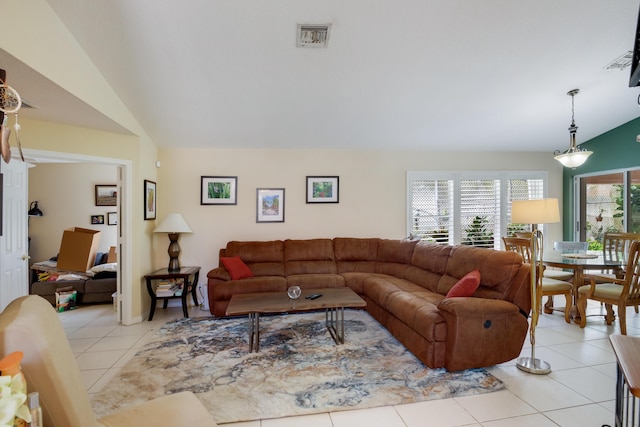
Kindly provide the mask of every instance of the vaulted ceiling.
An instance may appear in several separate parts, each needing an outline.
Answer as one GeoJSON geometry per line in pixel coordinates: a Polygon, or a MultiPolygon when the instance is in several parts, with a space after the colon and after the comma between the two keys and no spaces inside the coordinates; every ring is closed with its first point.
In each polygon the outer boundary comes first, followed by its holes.
{"type": "MultiPolygon", "coordinates": [[[[637,88],[628,88],[629,70],[605,69],[612,61],[632,50],[640,0],[544,0],[536,1],[488,0],[271,0],[193,0],[183,1],[121,0],[47,0],[51,6],[136,119],[159,146],[261,148],[309,148],[550,151],[569,147],[568,126],[571,120],[571,98],[565,93],[574,88],[581,89],[574,102],[579,144],[640,116],[637,88]],[[327,48],[296,48],[296,24],[332,24],[327,48]]],[[[11,85],[38,108],[21,113],[28,117],[124,132],[119,126],[0,49],[0,65],[8,71],[11,85]]]]}

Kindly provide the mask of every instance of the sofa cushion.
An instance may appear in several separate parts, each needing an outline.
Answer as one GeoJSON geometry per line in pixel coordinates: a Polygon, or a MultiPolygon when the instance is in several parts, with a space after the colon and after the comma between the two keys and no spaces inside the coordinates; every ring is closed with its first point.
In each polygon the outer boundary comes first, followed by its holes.
{"type": "Polygon", "coordinates": [[[377,257],[378,243],[380,239],[376,238],[335,238],[333,242],[334,246],[334,252],[337,270],[339,274],[350,272],[365,272],[372,273],[375,269],[375,264],[377,257]]]}
{"type": "Polygon", "coordinates": [[[405,278],[413,282],[418,284],[431,291],[438,292],[438,283],[440,279],[445,272],[452,246],[432,243],[433,242],[421,241],[415,247],[411,260],[411,267],[406,270],[405,274],[405,278]]]}
{"type": "Polygon", "coordinates": [[[445,297],[433,292],[426,291],[421,287],[404,280],[389,276],[376,275],[366,280],[364,286],[364,294],[380,307],[430,341],[444,341],[446,337],[446,324],[444,319],[438,312],[436,303],[445,297]],[[433,299],[421,298],[422,294],[430,294],[433,299]],[[412,289],[418,289],[422,292],[418,294],[411,293],[412,289]]]}
{"type": "Polygon", "coordinates": [[[397,240],[381,239],[378,244],[377,261],[382,262],[408,264],[410,264],[414,249],[418,241],[414,240],[397,240]]]}
{"type": "Polygon", "coordinates": [[[238,280],[244,278],[253,277],[253,273],[249,268],[242,260],[238,255],[234,257],[221,257],[220,259],[222,263],[230,275],[232,280],[238,280]]]}
{"type": "Polygon", "coordinates": [[[210,303],[216,300],[230,300],[232,295],[239,294],[265,292],[284,292],[287,288],[287,282],[286,278],[279,276],[266,276],[262,277],[253,277],[240,280],[222,281],[214,280],[208,287],[208,291],[210,303]]]}
{"type": "Polygon", "coordinates": [[[337,274],[336,266],[334,258],[333,243],[331,239],[312,239],[308,240],[284,240],[284,268],[286,276],[305,274],[337,274]]]}
{"type": "Polygon", "coordinates": [[[363,289],[365,281],[370,277],[377,276],[375,273],[359,272],[345,272],[340,274],[344,279],[345,285],[351,288],[355,292],[359,295],[363,295],[364,293],[363,289]]]}
{"type": "Polygon", "coordinates": [[[229,257],[239,256],[250,269],[254,276],[284,276],[284,267],[283,263],[284,257],[283,241],[279,240],[272,241],[250,241],[246,242],[234,241],[229,242],[220,256],[229,257]]]}
{"type": "Polygon", "coordinates": [[[479,286],[481,278],[480,273],[478,269],[474,269],[474,270],[468,273],[455,284],[448,292],[446,296],[447,298],[458,297],[471,297],[475,292],[479,286]]]}
{"type": "Polygon", "coordinates": [[[287,277],[287,286],[298,286],[302,289],[326,288],[345,287],[345,281],[342,276],[334,274],[318,274],[310,273],[312,274],[291,275],[287,277]]]}
{"type": "Polygon", "coordinates": [[[411,260],[411,264],[440,275],[445,274],[447,262],[453,246],[433,243],[426,241],[420,241],[415,247],[411,260]]]}
{"type": "Polygon", "coordinates": [[[410,264],[414,249],[418,241],[406,240],[394,240],[380,239],[378,246],[377,260],[375,268],[375,273],[386,274],[403,278],[410,264]]]}

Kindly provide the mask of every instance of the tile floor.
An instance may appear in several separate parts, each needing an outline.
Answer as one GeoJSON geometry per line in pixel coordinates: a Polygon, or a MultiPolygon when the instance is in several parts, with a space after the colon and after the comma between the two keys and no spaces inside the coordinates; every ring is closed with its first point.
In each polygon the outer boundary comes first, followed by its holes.
{"type": "MultiPolygon", "coordinates": [[[[496,427],[531,426],[539,427],[556,426],[571,427],[614,425],[614,415],[616,358],[609,344],[608,334],[620,332],[617,323],[607,328],[602,317],[589,317],[586,329],[580,329],[578,325],[565,323],[561,312],[550,315],[541,315],[536,334],[536,356],[550,363],[553,371],[548,375],[540,376],[525,373],[517,369],[513,361],[490,368],[491,372],[506,384],[505,390],[488,394],[363,410],[344,411],[306,416],[227,424],[231,427],[348,427],[352,426],[421,427],[473,426],[496,427]]],[[[116,323],[112,305],[83,306],[74,311],[59,314],[76,357],[89,393],[97,393],[156,331],[165,321],[182,316],[181,307],[157,308],[154,320],[130,326],[122,326],[116,323]]],[[[627,318],[628,336],[640,336],[640,316],[630,307],[627,318]]],[[[209,313],[193,307],[189,310],[191,316],[205,316],[209,313]]],[[[600,313],[604,310],[597,303],[589,306],[590,314],[600,313]]],[[[528,338],[522,355],[529,356],[531,352],[528,338]]]]}

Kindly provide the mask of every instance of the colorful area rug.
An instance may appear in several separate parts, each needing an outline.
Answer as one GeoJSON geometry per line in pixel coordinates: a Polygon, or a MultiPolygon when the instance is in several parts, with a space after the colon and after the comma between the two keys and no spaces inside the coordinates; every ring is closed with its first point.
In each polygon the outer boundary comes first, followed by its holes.
{"type": "Polygon", "coordinates": [[[194,392],[219,423],[224,423],[391,405],[483,393],[503,389],[503,383],[482,368],[450,373],[443,369],[428,369],[383,327],[364,311],[348,310],[345,314],[345,344],[337,347],[326,329],[324,313],[307,313],[261,317],[261,340],[259,353],[248,353],[248,318],[222,319],[207,318],[175,320],[167,323],[122,370],[92,401],[95,412],[99,416],[167,394],[188,390],[194,392]]]}

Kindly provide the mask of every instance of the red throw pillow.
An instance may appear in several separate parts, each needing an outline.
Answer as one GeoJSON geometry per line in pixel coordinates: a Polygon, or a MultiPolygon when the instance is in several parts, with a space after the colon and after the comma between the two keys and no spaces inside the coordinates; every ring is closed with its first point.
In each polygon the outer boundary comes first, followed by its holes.
{"type": "Polygon", "coordinates": [[[449,291],[446,296],[447,298],[456,297],[469,297],[473,295],[479,286],[481,277],[478,269],[476,269],[471,272],[467,274],[456,283],[449,291]]]}
{"type": "Polygon", "coordinates": [[[253,277],[253,273],[249,268],[242,260],[239,256],[234,257],[221,257],[221,261],[224,266],[230,274],[232,280],[236,280],[249,277],[253,277]]]}

